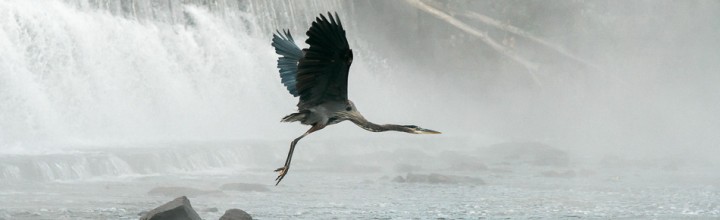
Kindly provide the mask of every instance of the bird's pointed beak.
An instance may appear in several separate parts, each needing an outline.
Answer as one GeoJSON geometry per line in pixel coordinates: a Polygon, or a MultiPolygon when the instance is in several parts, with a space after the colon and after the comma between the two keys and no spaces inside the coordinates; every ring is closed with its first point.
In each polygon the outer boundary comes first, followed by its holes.
{"type": "Polygon", "coordinates": [[[415,130],[415,133],[418,134],[441,134],[441,132],[436,131],[428,129],[420,128],[419,128],[415,130]]]}

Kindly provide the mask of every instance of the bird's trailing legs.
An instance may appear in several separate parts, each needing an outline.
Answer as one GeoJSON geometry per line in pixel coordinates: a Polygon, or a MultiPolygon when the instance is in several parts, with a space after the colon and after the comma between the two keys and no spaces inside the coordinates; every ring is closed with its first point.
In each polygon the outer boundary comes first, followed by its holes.
{"type": "Polygon", "coordinates": [[[279,184],[288,172],[290,167],[291,162],[294,150],[295,147],[299,140],[311,133],[324,128],[325,126],[323,123],[322,125],[318,123],[318,124],[313,125],[309,130],[302,135],[292,141],[286,161],[283,167],[276,169],[275,172],[279,172],[279,174],[277,178],[276,179],[276,186],[279,184]]]}

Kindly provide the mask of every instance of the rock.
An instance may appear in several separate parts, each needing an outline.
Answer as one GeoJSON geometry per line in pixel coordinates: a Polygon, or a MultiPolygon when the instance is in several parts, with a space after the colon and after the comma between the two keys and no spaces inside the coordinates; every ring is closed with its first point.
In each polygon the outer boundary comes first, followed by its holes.
{"type": "Polygon", "coordinates": [[[261,184],[245,183],[228,183],[223,185],[219,188],[222,190],[237,191],[246,191],[265,192],[270,191],[270,189],[266,186],[261,184]]]}
{"type": "Polygon", "coordinates": [[[411,183],[427,183],[429,175],[419,174],[408,173],[406,176],[405,180],[407,180],[404,182],[411,183]]]}
{"type": "Polygon", "coordinates": [[[187,197],[181,196],[150,211],[140,218],[140,220],[202,220],[192,207],[187,197]]]}
{"type": "Polygon", "coordinates": [[[427,174],[416,174],[408,173],[404,179],[404,182],[409,183],[419,183],[442,184],[457,184],[461,183],[466,184],[478,184],[483,185],[486,183],[482,179],[464,176],[444,175],[435,173],[427,174]]]}
{"type": "Polygon", "coordinates": [[[223,216],[220,217],[220,220],[252,220],[252,219],[251,215],[244,211],[239,209],[230,209],[226,211],[223,216]]]}
{"type": "Polygon", "coordinates": [[[428,181],[428,183],[435,183],[433,184],[442,183],[458,183],[457,179],[452,177],[438,174],[433,173],[433,174],[428,175],[427,179],[428,181]]]}
{"type": "Polygon", "coordinates": [[[212,194],[222,194],[222,192],[217,190],[204,190],[186,187],[157,187],[150,190],[147,194],[154,196],[166,196],[170,197],[187,196],[193,197],[194,196],[212,194]]]}
{"type": "Polygon", "coordinates": [[[404,177],[400,176],[396,176],[396,177],[392,179],[392,183],[393,182],[403,183],[407,181],[406,180],[404,177]]]}

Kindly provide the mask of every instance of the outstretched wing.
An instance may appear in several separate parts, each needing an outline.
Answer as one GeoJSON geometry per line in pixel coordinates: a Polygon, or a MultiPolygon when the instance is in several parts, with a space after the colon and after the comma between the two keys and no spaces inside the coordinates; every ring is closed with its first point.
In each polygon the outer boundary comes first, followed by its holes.
{"type": "Polygon", "coordinates": [[[304,57],[299,61],[296,87],[300,95],[300,101],[297,106],[302,109],[323,103],[327,101],[342,101],[347,100],[347,84],[349,68],[352,62],[352,51],[349,47],[344,30],[336,13],[334,18],[332,14],[328,13],[329,20],[321,14],[312,24],[311,28],[307,32],[308,38],[305,42],[311,46],[304,50],[304,57]]]}
{"type": "Polygon", "coordinates": [[[284,30],[284,36],[279,30],[277,34],[273,34],[272,45],[274,47],[277,54],[282,56],[278,58],[277,65],[280,73],[281,81],[287,89],[289,93],[296,97],[299,95],[296,85],[296,78],[298,70],[298,63],[304,54],[294,42],[289,30],[284,30]]]}

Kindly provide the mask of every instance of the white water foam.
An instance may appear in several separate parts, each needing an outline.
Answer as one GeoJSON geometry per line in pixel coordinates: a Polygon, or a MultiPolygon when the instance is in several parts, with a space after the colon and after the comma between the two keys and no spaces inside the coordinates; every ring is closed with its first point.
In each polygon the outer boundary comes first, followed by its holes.
{"type": "Polygon", "coordinates": [[[173,23],[116,16],[104,10],[77,7],[58,1],[0,2],[0,49],[3,53],[0,65],[0,149],[15,146],[26,149],[46,145],[101,145],[105,143],[137,142],[163,140],[190,140],[248,138],[269,128],[257,125],[271,118],[274,123],[283,113],[280,103],[293,103],[289,96],[285,101],[282,89],[267,89],[268,85],[280,88],[274,66],[275,55],[269,44],[268,34],[260,32],[251,15],[236,10],[218,16],[201,7],[190,5],[181,5],[187,22],[173,23]],[[270,99],[264,97],[282,97],[270,99]]]}

